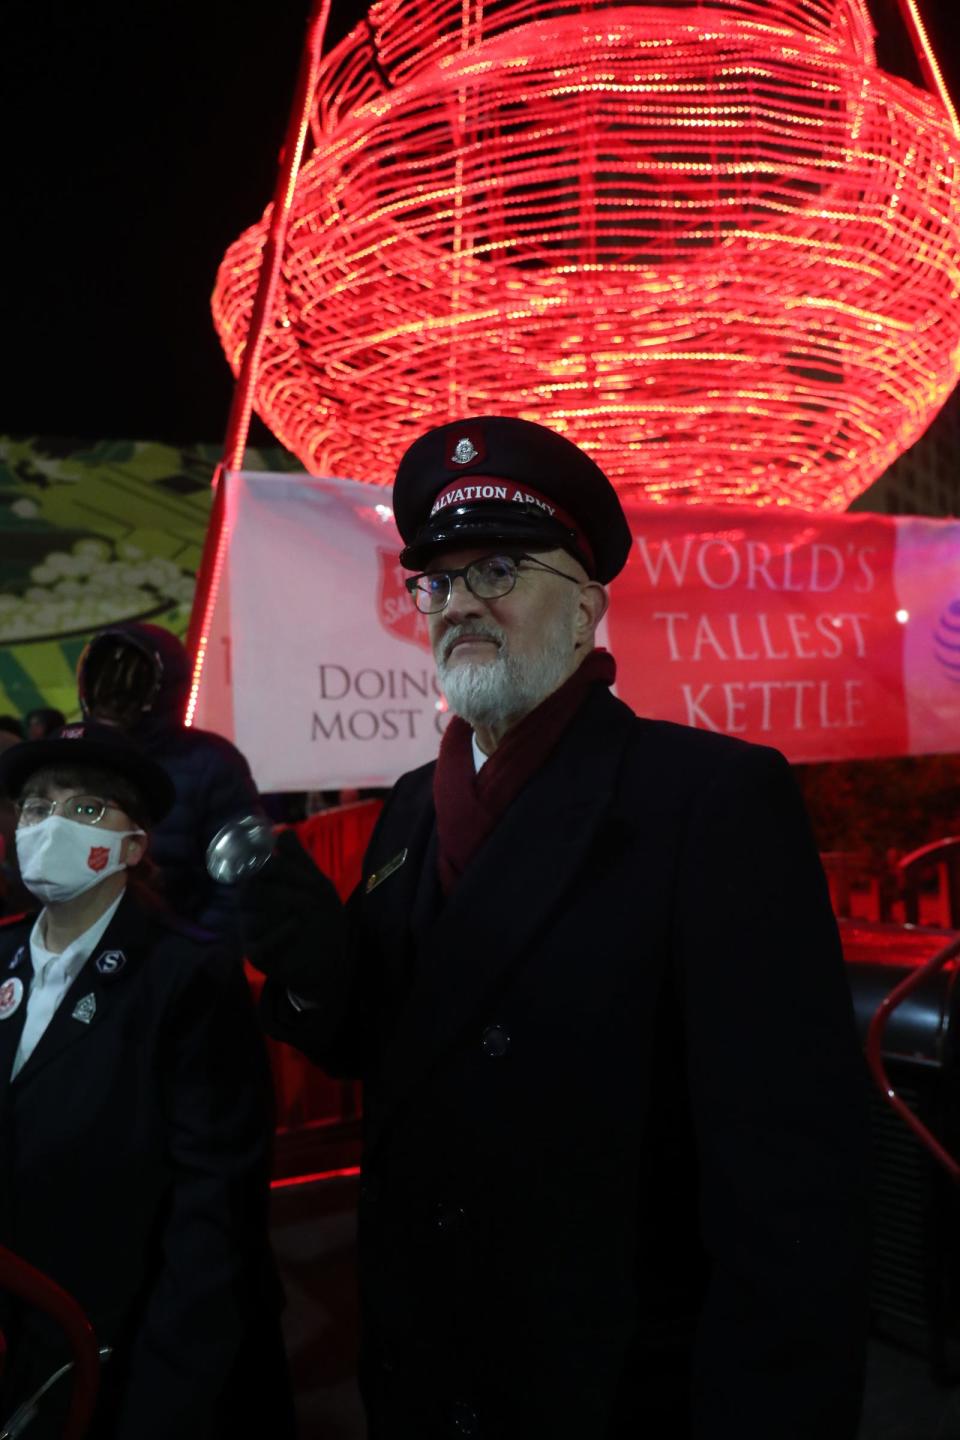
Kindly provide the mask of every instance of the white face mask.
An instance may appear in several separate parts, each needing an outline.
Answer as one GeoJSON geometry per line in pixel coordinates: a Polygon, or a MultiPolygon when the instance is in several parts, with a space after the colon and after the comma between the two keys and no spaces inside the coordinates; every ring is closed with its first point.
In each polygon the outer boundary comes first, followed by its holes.
{"type": "Polygon", "coordinates": [[[128,867],[119,855],[125,838],[144,834],[142,830],[118,831],[103,830],[52,814],[37,824],[19,828],[15,831],[17,853],[23,883],[32,893],[45,902],[60,902],[72,899],[128,867]]]}

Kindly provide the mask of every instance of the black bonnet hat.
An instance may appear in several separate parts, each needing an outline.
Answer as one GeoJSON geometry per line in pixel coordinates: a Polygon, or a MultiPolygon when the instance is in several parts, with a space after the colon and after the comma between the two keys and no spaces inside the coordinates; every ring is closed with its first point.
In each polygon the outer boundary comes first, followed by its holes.
{"type": "Polygon", "coordinates": [[[46,739],[16,744],[0,754],[0,788],[13,799],[17,798],[31,775],[42,768],[59,767],[102,769],[123,777],[132,784],[143,801],[152,823],[161,820],[173,805],[175,794],[173,783],[165,771],[116,728],[91,722],[68,725],[46,739]]]}
{"type": "Polygon", "coordinates": [[[427,431],[410,446],[400,462],[393,492],[394,516],[405,546],[400,555],[401,565],[417,571],[437,552],[489,543],[565,550],[578,559],[592,578],[606,584],[620,572],[631,550],[631,534],[616,490],[598,466],[573,442],[545,427],[523,419],[485,416],[449,423],[427,431]]]}

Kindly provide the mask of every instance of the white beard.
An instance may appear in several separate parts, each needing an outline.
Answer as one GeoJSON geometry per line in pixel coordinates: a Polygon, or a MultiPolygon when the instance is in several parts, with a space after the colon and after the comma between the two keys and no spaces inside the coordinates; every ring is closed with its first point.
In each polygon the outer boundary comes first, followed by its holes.
{"type": "Polygon", "coordinates": [[[552,633],[544,634],[542,646],[534,658],[521,662],[509,652],[505,631],[491,622],[467,622],[448,631],[438,647],[437,665],[440,684],[451,710],[474,728],[495,726],[514,722],[531,711],[566,680],[575,667],[572,628],[566,615],[560,613],[552,633]],[[464,634],[476,634],[496,640],[499,647],[495,658],[488,662],[447,664],[449,645],[464,634]]]}

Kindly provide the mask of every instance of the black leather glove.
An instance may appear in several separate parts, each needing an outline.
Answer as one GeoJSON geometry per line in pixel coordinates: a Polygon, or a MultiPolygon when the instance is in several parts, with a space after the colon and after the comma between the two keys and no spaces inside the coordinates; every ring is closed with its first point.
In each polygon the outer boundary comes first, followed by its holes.
{"type": "Polygon", "coordinates": [[[346,933],[345,912],[332,882],[319,870],[292,831],[283,831],[277,837],[272,858],[253,876],[241,884],[238,908],[245,954],[253,966],[285,988],[308,1001],[322,999],[325,973],[340,969],[346,933]]]}

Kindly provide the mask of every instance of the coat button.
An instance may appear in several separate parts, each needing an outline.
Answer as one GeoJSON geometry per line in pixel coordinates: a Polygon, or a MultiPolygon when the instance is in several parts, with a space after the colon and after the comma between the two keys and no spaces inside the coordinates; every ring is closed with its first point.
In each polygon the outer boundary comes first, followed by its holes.
{"type": "Polygon", "coordinates": [[[479,1435],[479,1418],[477,1412],[468,1404],[464,1402],[456,1402],[452,1408],[452,1433],[456,1436],[474,1436],[479,1435]]]}
{"type": "Polygon", "coordinates": [[[461,1207],[448,1204],[440,1204],[437,1208],[435,1221],[437,1228],[447,1233],[457,1228],[464,1217],[464,1213],[461,1207]]]}
{"type": "Polygon", "coordinates": [[[482,1037],[482,1047],[485,1054],[491,1058],[499,1058],[507,1053],[511,1044],[511,1039],[509,1034],[502,1026],[495,1024],[487,1027],[484,1031],[482,1037]]]}

